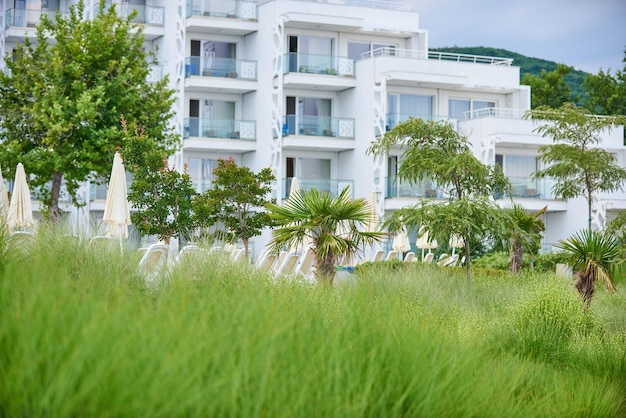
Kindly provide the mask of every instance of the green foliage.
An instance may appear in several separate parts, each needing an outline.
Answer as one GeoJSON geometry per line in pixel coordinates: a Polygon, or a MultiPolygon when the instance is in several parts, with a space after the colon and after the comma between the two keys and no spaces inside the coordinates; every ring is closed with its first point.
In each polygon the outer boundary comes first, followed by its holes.
{"type": "Polygon", "coordinates": [[[316,261],[315,275],[318,283],[332,284],[335,276],[335,267],[341,257],[354,255],[364,251],[364,247],[382,241],[383,233],[364,231],[364,226],[371,220],[371,212],[365,199],[361,198],[355,200],[351,199],[349,189],[345,188],[337,197],[312,189],[308,191],[299,190],[292,194],[281,206],[274,204],[267,204],[270,215],[278,226],[273,232],[273,237],[269,245],[272,251],[277,252],[284,248],[295,248],[302,245],[306,241],[310,244],[315,254],[316,261]]]}
{"type": "Polygon", "coordinates": [[[218,224],[221,229],[217,233],[217,238],[223,241],[232,242],[242,239],[246,253],[248,255],[248,243],[250,238],[261,234],[263,228],[274,225],[268,213],[262,209],[266,204],[276,202],[268,197],[272,182],[276,179],[269,168],[262,169],[258,174],[253,173],[248,167],[237,165],[232,158],[228,160],[218,159],[218,165],[213,172],[214,176],[213,187],[194,199],[194,210],[201,226],[206,227],[218,224]]]}
{"type": "Polygon", "coordinates": [[[535,213],[528,213],[520,204],[514,204],[509,208],[504,209],[508,215],[510,220],[514,223],[514,227],[506,230],[504,238],[509,241],[509,249],[511,254],[510,261],[510,268],[514,273],[518,273],[521,267],[522,257],[525,251],[532,255],[537,253],[541,246],[541,233],[545,230],[545,226],[541,217],[547,210],[547,206],[543,208],[535,213]]]}
{"type": "Polygon", "coordinates": [[[168,242],[173,237],[189,239],[197,225],[197,219],[192,210],[192,199],[195,194],[191,178],[185,168],[183,172],[179,172],[174,168],[169,167],[166,150],[160,147],[158,142],[149,136],[145,130],[134,127],[134,133],[129,132],[125,121],[122,117],[122,123],[126,139],[122,154],[125,161],[125,166],[134,176],[128,195],[128,199],[136,210],[131,215],[131,221],[141,235],[157,235],[159,239],[168,242]]]}
{"type": "Polygon", "coordinates": [[[531,103],[533,109],[541,106],[545,106],[553,108],[557,108],[566,103],[572,102],[578,102],[577,98],[572,98],[569,87],[565,81],[564,77],[572,72],[573,68],[559,63],[555,71],[548,72],[542,69],[540,77],[526,72],[522,78],[521,84],[531,86],[531,103]]]}
{"type": "MultiPolygon", "coordinates": [[[[37,239],[27,259],[10,252],[0,273],[0,381],[12,384],[0,384],[0,417],[203,416],[328,416],[339,417],[404,416],[501,417],[568,416],[624,417],[625,342],[623,336],[626,299],[600,292],[590,320],[572,305],[547,307],[545,311],[560,315],[553,325],[530,300],[534,294],[548,300],[550,292],[532,292],[549,279],[545,276],[530,276],[527,281],[508,275],[496,280],[476,274],[474,291],[469,292],[460,273],[453,270],[417,266],[395,272],[375,270],[359,276],[355,283],[328,291],[259,275],[248,266],[209,256],[191,265],[177,265],[159,286],[149,289],[137,269],[138,253],[91,249],[83,244],[66,245],[58,232],[37,239]],[[513,321],[526,317],[540,320],[551,334],[540,337],[550,344],[524,356],[513,344],[496,351],[490,341],[533,341],[532,324],[513,321]],[[513,333],[510,323],[518,325],[521,331],[513,333]],[[599,328],[595,321],[613,325],[599,328]]],[[[570,295],[558,299],[569,303],[570,295]]]]}
{"type": "Polygon", "coordinates": [[[625,261],[621,256],[621,249],[617,240],[611,235],[605,232],[582,230],[573,235],[565,241],[559,241],[556,247],[562,249],[568,256],[568,263],[577,274],[576,288],[587,303],[590,303],[594,293],[596,281],[604,281],[612,293],[616,291],[612,279],[615,266],[625,261]]]}
{"type": "Polygon", "coordinates": [[[591,229],[591,208],[597,192],[611,192],[623,189],[623,183],[626,179],[626,170],[617,164],[614,155],[600,147],[602,139],[599,133],[609,131],[617,124],[623,124],[626,119],[622,117],[600,117],[590,114],[588,110],[569,103],[557,109],[541,107],[527,114],[527,116],[545,121],[533,131],[543,136],[553,138],[554,144],[539,147],[539,159],[545,168],[538,170],[533,174],[534,178],[554,178],[553,192],[556,196],[565,199],[581,196],[586,198],[588,205],[588,228],[591,229]]]}
{"type": "Polygon", "coordinates": [[[527,357],[552,363],[560,363],[569,357],[569,351],[573,342],[582,336],[596,332],[602,332],[602,327],[589,311],[585,309],[578,296],[571,287],[554,279],[539,284],[537,289],[520,302],[512,310],[508,321],[502,329],[501,335],[497,335],[495,344],[501,348],[523,357],[527,357]]]}
{"type": "Polygon", "coordinates": [[[144,124],[150,136],[171,150],[175,143],[175,138],[170,131],[169,122],[172,115],[173,91],[167,88],[167,78],[154,83],[147,82],[149,63],[155,62],[154,58],[143,50],[144,37],[139,26],[130,22],[134,15],[123,20],[104,0],[100,1],[93,20],[86,17],[84,0],[70,7],[69,16],[57,12],[54,19],[48,19],[44,12],[36,30],[36,39],[33,43],[27,38],[17,46],[14,54],[4,57],[8,71],[0,74],[0,139],[4,143],[0,150],[0,164],[5,167],[13,167],[21,161],[33,177],[30,183],[34,193],[49,209],[48,213],[54,222],[59,218],[58,199],[62,180],[75,203],[79,183],[87,179],[98,181],[109,176],[113,151],[122,144],[123,135],[119,126],[119,115],[123,114],[129,119],[144,124]]]}
{"type": "MultiPolygon", "coordinates": [[[[626,64],[623,70],[616,69],[615,73],[611,74],[610,68],[605,72],[601,70],[596,76],[591,74],[586,77],[583,85],[586,89],[589,95],[588,100],[584,102],[586,107],[595,113],[606,115],[626,115],[626,64]]],[[[624,50],[626,60],[626,49],[625,52],[624,50]]]]}
{"type": "Polygon", "coordinates": [[[385,224],[392,231],[399,230],[402,225],[418,228],[422,225],[431,237],[447,240],[453,234],[462,237],[465,243],[466,271],[468,284],[471,285],[471,252],[470,243],[489,237],[501,236],[507,215],[488,197],[499,191],[507,189],[510,185],[499,166],[482,164],[472,153],[467,138],[459,134],[450,121],[427,121],[410,117],[409,120],[398,125],[374,142],[368,149],[368,154],[379,155],[387,154],[392,146],[400,146],[403,151],[397,177],[414,183],[426,178],[434,180],[438,186],[446,189],[450,196],[450,201],[444,204],[430,200],[423,200],[413,207],[405,208],[395,211],[385,224]]]}

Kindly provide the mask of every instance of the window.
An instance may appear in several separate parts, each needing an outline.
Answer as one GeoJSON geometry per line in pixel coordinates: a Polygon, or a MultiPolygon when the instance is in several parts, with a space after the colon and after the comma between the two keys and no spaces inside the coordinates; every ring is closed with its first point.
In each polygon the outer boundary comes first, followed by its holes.
{"type": "Polygon", "coordinates": [[[289,36],[289,72],[311,72],[317,70],[322,71],[332,67],[333,47],[333,38],[302,36],[289,36]]]}
{"type": "Polygon", "coordinates": [[[427,120],[431,120],[433,115],[433,96],[427,96],[400,94],[388,94],[388,100],[387,129],[389,129],[404,121],[408,120],[409,116],[420,118],[427,120]]]}
{"type": "Polygon", "coordinates": [[[468,113],[465,113],[484,109],[491,108],[495,108],[496,106],[495,102],[475,100],[469,99],[449,99],[449,107],[448,114],[449,118],[462,120],[467,118],[468,113]]]}
{"type": "Polygon", "coordinates": [[[315,135],[322,135],[324,131],[332,130],[331,122],[332,106],[331,99],[299,97],[288,96],[286,102],[286,132],[290,134],[315,135]]]}

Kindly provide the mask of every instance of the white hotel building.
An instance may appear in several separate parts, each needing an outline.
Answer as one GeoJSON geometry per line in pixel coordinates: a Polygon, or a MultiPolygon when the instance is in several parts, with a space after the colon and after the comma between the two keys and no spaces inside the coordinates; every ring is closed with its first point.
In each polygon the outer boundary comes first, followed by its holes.
{"type": "MultiPolygon", "coordinates": [[[[275,186],[277,200],[286,198],[292,178],[297,177],[302,188],[314,187],[334,193],[348,185],[354,197],[368,197],[376,189],[381,216],[425,197],[443,197],[441,191],[430,185],[411,186],[395,182],[399,150],[382,159],[366,155],[366,149],[377,136],[410,116],[428,119],[450,119],[469,137],[476,155],[483,163],[500,163],[514,186],[512,199],[532,211],[546,206],[544,244],[548,246],[587,226],[586,200],[579,198],[566,201],[553,198],[550,181],[535,181],[530,177],[537,167],[537,148],[552,141],[532,132],[538,126],[521,117],[530,107],[530,87],[520,85],[520,71],[510,59],[429,52],[428,30],[420,27],[418,11],[396,1],[362,0],[266,0],[108,0],[123,12],[138,10],[137,22],[143,24],[147,49],[156,51],[160,64],[152,73],[155,78],[167,73],[177,94],[175,127],[180,135],[180,150],[172,159],[178,168],[186,162],[198,192],[211,185],[211,174],[218,158],[233,157],[237,163],[255,170],[270,166],[278,180],[275,186]]],[[[75,0],[1,0],[0,53],[5,54],[26,37],[34,37],[34,27],[43,13],[67,12],[75,0]]],[[[602,195],[594,207],[594,224],[599,227],[618,210],[626,208],[626,194],[602,195]]],[[[615,154],[620,164],[626,164],[623,125],[604,135],[603,146],[615,154]]],[[[97,218],[102,213],[105,194],[101,188],[91,187],[89,208],[97,218]]],[[[87,0],[87,12],[92,15],[99,1],[87,0]]],[[[269,231],[255,241],[260,249],[270,236],[269,231]]],[[[509,196],[497,200],[503,207],[510,204],[509,196]]]]}

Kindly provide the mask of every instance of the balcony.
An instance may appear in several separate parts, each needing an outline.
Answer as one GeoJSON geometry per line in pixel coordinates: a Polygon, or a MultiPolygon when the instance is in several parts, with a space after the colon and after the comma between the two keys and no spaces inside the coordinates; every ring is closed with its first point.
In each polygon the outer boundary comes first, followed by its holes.
{"type": "Polygon", "coordinates": [[[213,181],[210,179],[192,179],[192,185],[196,192],[197,193],[201,194],[210,189],[213,187],[213,181]]]}
{"type": "MultiPolygon", "coordinates": [[[[5,36],[5,40],[18,41],[26,38],[35,36],[35,27],[39,24],[41,17],[45,15],[50,19],[54,19],[57,10],[29,10],[12,8],[6,10],[5,14],[4,27],[6,31],[5,36]]],[[[70,14],[66,12],[62,12],[60,13],[67,16],[70,14]]]]}
{"type": "Polygon", "coordinates": [[[211,150],[237,152],[247,152],[256,150],[256,121],[228,119],[216,119],[186,118],[184,121],[184,127],[183,138],[185,139],[184,146],[184,150],[211,150]]]}
{"type": "MultiPolygon", "coordinates": [[[[337,197],[343,189],[347,187],[351,190],[353,190],[354,184],[354,180],[324,179],[302,179],[298,178],[299,186],[300,190],[307,191],[312,189],[316,189],[322,193],[329,193],[332,197],[337,197]]],[[[291,186],[292,178],[282,178],[282,198],[284,199],[288,198],[291,186]]]]}
{"type": "Polygon", "coordinates": [[[116,4],[119,16],[125,19],[132,13],[136,11],[137,13],[131,22],[143,25],[143,33],[146,40],[153,40],[164,35],[164,25],[165,13],[163,7],[130,4],[126,3],[116,4]]]}
{"type": "Polygon", "coordinates": [[[552,190],[555,180],[547,178],[543,179],[534,179],[531,177],[508,177],[511,183],[511,190],[501,195],[497,195],[495,199],[504,198],[517,198],[530,199],[553,200],[557,200],[552,190]]]}
{"type": "Polygon", "coordinates": [[[354,119],[350,118],[287,115],[283,117],[283,124],[282,128],[283,140],[283,148],[288,149],[311,149],[333,151],[341,152],[347,150],[354,149],[355,145],[354,124],[354,119]]]}
{"type": "Polygon", "coordinates": [[[257,65],[256,61],[230,59],[228,58],[214,58],[208,59],[200,57],[187,57],[185,60],[185,86],[188,91],[244,94],[256,90],[257,86],[257,65]]]}
{"type": "Polygon", "coordinates": [[[411,184],[407,181],[397,179],[397,177],[388,177],[386,180],[385,198],[447,198],[448,196],[443,189],[439,187],[431,180],[426,180],[415,184],[411,184]]]}
{"type": "Polygon", "coordinates": [[[230,35],[244,36],[257,31],[257,7],[256,3],[252,1],[234,0],[187,0],[186,7],[186,29],[192,31],[199,31],[207,33],[216,33],[230,35]]]}
{"type": "Polygon", "coordinates": [[[345,57],[339,57],[328,55],[300,54],[296,53],[287,53],[282,56],[282,63],[283,73],[285,74],[284,81],[285,86],[291,88],[317,89],[321,88],[331,91],[339,91],[355,87],[354,70],[354,61],[345,57]]]}

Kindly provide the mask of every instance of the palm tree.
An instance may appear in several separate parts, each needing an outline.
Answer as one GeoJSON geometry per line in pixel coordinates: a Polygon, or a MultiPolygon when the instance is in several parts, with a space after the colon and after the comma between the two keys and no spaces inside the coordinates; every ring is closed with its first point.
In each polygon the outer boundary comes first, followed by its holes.
{"type": "Polygon", "coordinates": [[[586,229],[576,233],[566,241],[559,241],[556,247],[562,249],[568,253],[568,263],[576,273],[576,281],[575,286],[588,307],[594,294],[596,280],[602,280],[606,282],[609,290],[612,293],[616,291],[612,278],[615,266],[623,261],[619,258],[620,248],[618,241],[612,236],[604,232],[590,231],[586,229]]]}
{"type": "Polygon", "coordinates": [[[280,225],[273,231],[273,237],[269,244],[270,250],[276,252],[280,251],[283,247],[292,248],[301,244],[305,241],[311,241],[316,260],[315,277],[319,284],[332,284],[335,276],[335,267],[339,259],[344,256],[350,256],[363,252],[366,245],[371,245],[382,240],[384,233],[379,231],[369,232],[365,231],[365,226],[371,218],[371,211],[368,207],[365,199],[351,200],[347,187],[336,198],[327,193],[321,193],[316,189],[305,191],[299,190],[290,195],[283,205],[270,204],[266,205],[271,217],[280,225]]]}
{"type": "Polygon", "coordinates": [[[508,236],[510,253],[510,267],[511,271],[517,274],[521,267],[522,258],[524,251],[529,252],[532,256],[539,248],[541,237],[541,233],[546,229],[541,217],[547,209],[547,206],[535,213],[528,213],[521,204],[513,204],[513,206],[506,209],[507,214],[509,215],[514,224],[514,228],[510,228],[508,236]]]}

